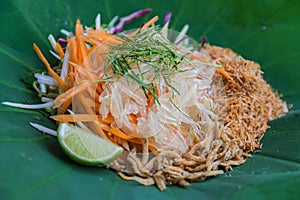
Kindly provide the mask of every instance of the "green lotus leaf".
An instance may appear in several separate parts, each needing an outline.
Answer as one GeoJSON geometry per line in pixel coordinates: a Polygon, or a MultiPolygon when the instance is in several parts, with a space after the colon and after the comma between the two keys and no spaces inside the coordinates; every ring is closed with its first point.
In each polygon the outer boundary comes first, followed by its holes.
{"type": "Polygon", "coordinates": [[[137,27],[151,17],[157,14],[161,17],[159,23],[163,22],[164,16],[168,10],[173,13],[170,26],[179,31],[185,23],[190,25],[189,35],[198,41],[205,35],[210,44],[231,48],[245,58],[258,62],[264,71],[264,77],[289,105],[293,105],[288,114],[269,123],[271,127],[266,133],[262,141],[264,148],[256,151],[246,163],[225,174],[210,178],[204,182],[194,183],[189,187],[170,186],[162,193],[154,186],[145,187],[133,181],[124,181],[113,171],[103,168],[82,166],[74,163],[61,151],[56,138],[42,134],[31,127],[28,122],[36,122],[55,129],[55,124],[43,112],[0,106],[0,199],[137,199],[300,199],[300,73],[300,39],[299,35],[300,25],[300,3],[292,0],[255,0],[251,1],[217,0],[202,1],[192,0],[143,0],[135,1],[113,0],[55,0],[51,1],[17,0],[3,0],[0,7],[0,92],[0,102],[7,101],[36,103],[40,101],[31,90],[20,80],[24,73],[44,68],[32,49],[33,42],[37,43],[52,63],[51,57],[47,50],[50,46],[46,37],[51,33],[56,37],[61,36],[60,28],[72,30],[77,18],[87,25],[93,24],[97,13],[102,13],[102,21],[107,22],[115,15],[123,16],[141,8],[152,8],[154,12],[133,21],[126,29],[137,27]]]}

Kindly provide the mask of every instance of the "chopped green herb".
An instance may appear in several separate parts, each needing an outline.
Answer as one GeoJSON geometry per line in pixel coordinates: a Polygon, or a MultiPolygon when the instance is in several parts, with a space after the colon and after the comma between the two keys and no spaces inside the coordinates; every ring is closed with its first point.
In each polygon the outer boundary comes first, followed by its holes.
{"type": "Polygon", "coordinates": [[[172,75],[183,71],[178,66],[185,61],[185,56],[183,53],[179,53],[177,47],[161,34],[159,27],[154,27],[141,32],[130,38],[123,35],[119,35],[125,42],[121,44],[111,47],[106,64],[105,72],[112,71],[115,76],[125,76],[128,84],[130,79],[141,87],[147,98],[149,93],[154,97],[156,103],[160,104],[156,95],[154,82],[162,78],[166,85],[171,88],[172,91],[178,93],[178,91],[171,85],[171,75],[172,75]],[[151,77],[152,77],[150,83],[145,79],[151,77]]]}

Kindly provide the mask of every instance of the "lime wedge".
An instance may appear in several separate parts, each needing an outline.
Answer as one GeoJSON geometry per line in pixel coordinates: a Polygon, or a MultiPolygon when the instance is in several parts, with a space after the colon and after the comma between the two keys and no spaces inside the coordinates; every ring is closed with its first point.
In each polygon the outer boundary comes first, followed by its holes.
{"type": "Polygon", "coordinates": [[[86,165],[94,165],[92,166],[104,165],[114,160],[120,155],[123,150],[124,149],[120,147],[107,140],[100,137],[92,133],[81,128],[75,126],[68,123],[61,123],[58,128],[58,140],[63,150],[70,158],[79,163],[86,165]]]}

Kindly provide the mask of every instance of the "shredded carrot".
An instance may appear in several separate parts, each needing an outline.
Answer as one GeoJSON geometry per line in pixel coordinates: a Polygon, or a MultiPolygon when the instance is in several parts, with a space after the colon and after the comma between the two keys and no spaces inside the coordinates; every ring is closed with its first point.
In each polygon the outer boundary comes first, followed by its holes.
{"type": "MultiPolygon", "coordinates": [[[[75,99],[75,104],[79,105],[78,103],[80,103],[80,111],[82,113],[86,113],[91,115],[95,115],[95,109],[94,111],[93,106],[94,100],[90,97],[87,95],[91,95],[86,92],[84,93],[78,93],[75,99]]],[[[106,139],[108,139],[106,134],[105,134],[103,130],[105,130],[106,126],[102,125],[104,124],[97,120],[90,122],[85,122],[89,124],[89,128],[97,134],[106,139]]]]}
{"type": "Polygon", "coordinates": [[[152,152],[154,153],[157,152],[156,148],[154,146],[150,145],[148,145],[148,149],[152,152]]]}
{"type": "MultiPolygon", "coordinates": [[[[68,45],[70,48],[70,61],[71,61],[75,62],[77,53],[76,51],[77,49],[75,48],[76,44],[75,39],[73,36],[72,38],[68,38],[67,41],[68,41],[68,45]]],[[[75,63],[78,64],[80,63],[75,63]]]]}
{"type": "Polygon", "coordinates": [[[110,124],[115,121],[114,117],[109,113],[107,117],[104,119],[102,119],[103,122],[107,124],[110,124]]]}
{"type": "Polygon", "coordinates": [[[124,133],[120,130],[116,128],[112,128],[108,131],[114,135],[119,137],[120,138],[127,140],[134,138],[133,137],[128,135],[124,133]]]}
{"type": "MultiPolygon", "coordinates": [[[[149,107],[153,105],[155,103],[155,99],[153,95],[152,94],[152,93],[148,92],[147,96],[148,94],[147,103],[149,107]]],[[[156,87],[150,90],[153,92],[154,92],[154,93],[158,98],[159,96],[159,95],[157,87],[155,86],[156,87]]]]}
{"type": "Polygon", "coordinates": [[[75,33],[75,37],[77,52],[76,57],[78,61],[77,65],[78,64],[82,64],[81,63],[84,59],[83,55],[81,53],[85,51],[86,49],[87,48],[83,45],[82,38],[81,38],[83,34],[83,28],[82,24],[81,24],[79,19],[78,18],[76,22],[75,33]]]}
{"type": "Polygon", "coordinates": [[[72,63],[71,62],[75,63],[76,55],[76,48],[74,48],[75,46],[75,41],[74,37],[70,38],[67,38],[68,46],[66,47],[70,49],[69,69],[68,78],[70,86],[73,87],[74,85],[75,80],[75,76],[76,72],[72,63]]]}
{"type": "Polygon", "coordinates": [[[75,32],[76,40],[81,38],[79,37],[82,36],[84,31],[83,32],[83,27],[79,19],[77,19],[76,22],[75,32]]]}
{"type": "Polygon", "coordinates": [[[68,88],[65,82],[61,79],[59,75],[55,73],[53,69],[51,67],[47,60],[44,56],[41,51],[35,43],[34,42],[33,47],[34,49],[41,61],[43,62],[47,69],[49,73],[55,80],[60,87],[63,91],[66,91],[68,88]]]}
{"type": "Polygon", "coordinates": [[[134,114],[129,114],[128,117],[131,123],[137,124],[138,120],[137,121],[137,116],[134,114]]]}
{"type": "Polygon", "coordinates": [[[84,61],[88,54],[87,48],[85,42],[83,40],[79,39],[78,40],[78,47],[79,51],[77,51],[78,55],[77,53],[78,59],[80,63],[84,61]]]}
{"type": "Polygon", "coordinates": [[[61,45],[57,42],[55,47],[56,47],[57,52],[61,58],[64,58],[64,51],[61,45]]]}
{"type": "MultiPolygon", "coordinates": [[[[142,143],[142,139],[140,138],[132,138],[128,140],[130,142],[141,145],[142,143]]],[[[149,144],[148,147],[148,149],[152,152],[156,152],[156,149],[153,145],[149,144]]]]}
{"type": "Polygon", "coordinates": [[[99,95],[100,94],[101,94],[103,90],[102,88],[102,84],[100,83],[99,82],[96,89],[99,95]]]}
{"type": "Polygon", "coordinates": [[[154,17],[147,22],[142,26],[141,31],[145,30],[146,29],[150,26],[154,24],[158,19],[158,16],[156,16],[154,17]]]}
{"type": "Polygon", "coordinates": [[[72,99],[71,98],[67,100],[58,108],[58,114],[62,114],[65,113],[70,106],[72,102],[72,99]]]}
{"type": "MultiPolygon", "coordinates": [[[[95,115],[95,111],[92,107],[94,102],[90,97],[86,96],[90,94],[84,93],[78,93],[75,98],[72,103],[74,103],[74,100],[76,100],[75,103],[75,104],[79,105],[78,103],[80,103],[80,107],[79,108],[81,113],[86,113],[90,115],[95,115]]],[[[105,134],[103,130],[105,130],[106,126],[102,125],[104,124],[102,123],[97,120],[91,122],[87,122],[90,129],[92,131],[102,137],[106,139],[108,139],[106,134],[105,134]]],[[[87,89],[86,91],[88,91],[87,89]]]]}
{"type": "Polygon", "coordinates": [[[106,118],[107,119],[102,119],[102,116],[98,115],[86,114],[58,114],[50,117],[56,121],[62,122],[66,123],[67,122],[89,122],[98,121],[102,123],[110,124],[110,123],[114,122],[114,119],[110,117],[106,118]]]}
{"type": "Polygon", "coordinates": [[[93,132],[97,134],[103,138],[108,140],[108,138],[106,134],[105,134],[103,130],[107,129],[107,131],[109,127],[105,126],[107,125],[102,124],[97,121],[98,122],[89,122],[89,127],[91,130],[93,132]]]}
{"type": "Polygon", "coordinates": [[[123,40],[120,38],[114,35],[107,33],[103,31],[93,30],[87,30],[85,31],[89,34],[87,36],[83,36],[87,38],[93,39],[97,38],[97,41],[98,39],[100,43],[101,43],[105,41],[109,42],[109,44],[114,45],[120,44],[123,43],[123,40]]]}
{"type": "Polygon", "coordinates": [[[91,82],[96,81],[100,78],[95,74],[89,71],[93,69],[89,69],[90,64],[87,64],[87,61],[84,62],[80,65],[79,65],[75,63],[70,61],[70,63],[73,67],[76,72],[76,76],[74,76],[74,80],[75,78],[77,83],[78,82],[86,80],[90,80],[91,82]]]}
{"type": "Polygon", "coordinates": [[[54,108],[56,108],[61,107],[59,106],[63,105],[63,103],[69,99],[73,99],[71,98],[73,97],[77,94],[85,90],[90,86],[91,86],[92,82],[85,82],[81,84],[80,84],[77,86],[72,88],[61,94],[55,99],[54,104],[55,102],[54,108]]]}
{"type": "Polygon", "coordinates": [[[183,136],[184,138],[185,136],[185,138],[189,136],[188,132],[185,128],[181,128],[181,132],[183,136]]]}
{"type": "Polygon", "coordinates": [[[189,56],[193,61],[193,59],[198,60],[203,63],[206,64],[210,64],[207,60],[192,53],[193,54],[189,54],[189,56]]]}
{"type": "Polygon", "coordinates": [[[143,28],[138,29],[131,34],[131,36],[135,36],[138,32],[145,30],[152,25],[154,25],[154,23],[158,20],[158,16],[156,16],[154,17],[147,22],[141,27],[143,28]]]}
{"type": "Polygon", "coordinates": [[[97,121],[98,119],[96,115],[84,114],[62,114],[53,116],[50,117],[56,121],[63,122],[63,123],[70,122],[86,122],[97,121]]]}
{"type": "Polygon", "coordinates": [[[92,115],[86,114],[62,114],[49,117],[56,121],[64,123],[68,123],[73,122],[71,123],[78,122],[94,122],[98,120],[99,123],[98,123],[100,127],[104,130],[109,131],[110,127],[109,126],[105,124],[100,122],[99,118],[101,118],[101,116],[92,115]]]}
{"type": "MultiPolygon", "coordinates": [[[[216,71],[217,71],[227,79],[233,80],[233,79],[223,68],[217,67],[216,66],[216,71]]],[[[191,54],[189,55],[191,59],[195,59],[200,61],[205,64],[209,64],[209,62],[203,58],[200,57],[194,54],[191,54]]]]}

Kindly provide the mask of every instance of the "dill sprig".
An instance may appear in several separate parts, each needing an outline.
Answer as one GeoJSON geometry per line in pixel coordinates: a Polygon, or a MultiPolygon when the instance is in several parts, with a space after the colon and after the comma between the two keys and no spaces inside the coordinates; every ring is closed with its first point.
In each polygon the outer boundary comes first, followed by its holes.
{"type": "Polygon", "coordinates": [[[156,103],[160,104],[156,92],[157,89],[155,83],[163,80],[166,85],[174,92],[179,93],[172,85],[171,76],[182,71],[179,66],[185,59],[185,55],[179,53],[178,48],[160,33],[160,29],[157,27],[153,27],[141,32],[132,37],[128,37],[123,35],[118,36],[123,39],[123,43],[115,46],[111,46],[110,52],[107,57],[105,68],[106,75],[110,71],[112,71],[114,76],[125,76],[128,85],[130,83],[129,79],[138,85],[143,90],[146,97],[149,98],[148,94],[152,95],[156,103]]]}

